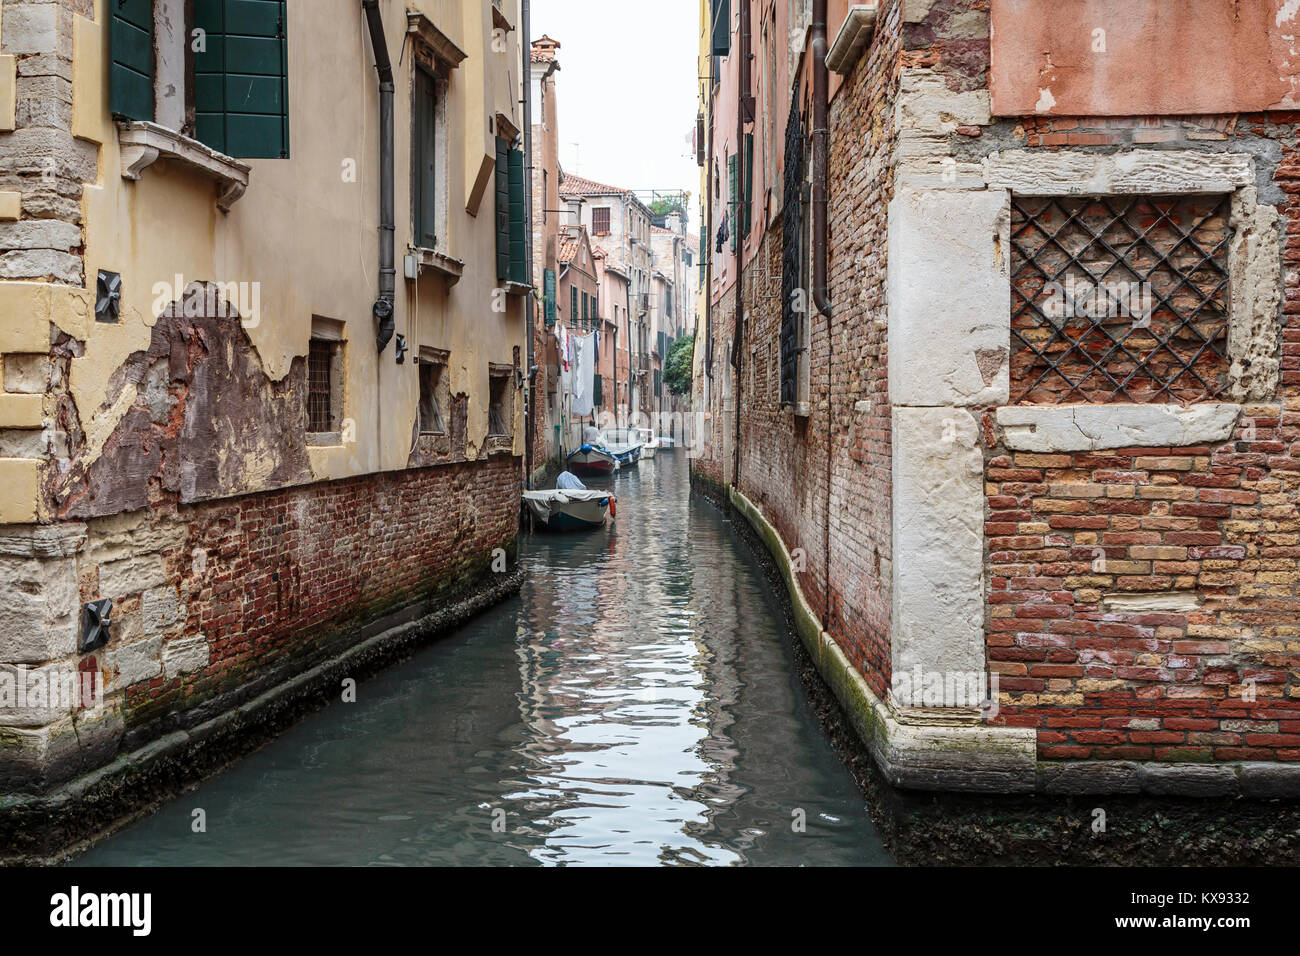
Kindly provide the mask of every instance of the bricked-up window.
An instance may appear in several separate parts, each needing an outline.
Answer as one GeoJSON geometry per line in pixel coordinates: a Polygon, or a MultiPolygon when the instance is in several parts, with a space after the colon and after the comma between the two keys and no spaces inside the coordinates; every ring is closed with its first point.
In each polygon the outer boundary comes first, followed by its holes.
{"type": "Polygon", "coordinates": [[[1224,388],[1230,296],[1228,278],[1229,202],[1226,196],[1115,196],[1012,199],[1011,401],[1044,404],[1083,402],[1193,402],[1216,398],[1224,388]]]}
{"type": "Polygon", "coordinates": [[[593,232],[597,235],[608,235],[610,232],[610,207],[594,207],[592,211],[592,216],[593,232]]]}
{"type": "Polygon", "coordinates": [[[490,437],[510,437],[510,423],[513,418],[513,396],[511,388],[511,377],[509,373],[494,370],[490,375],[489,432],[490,437]]]}
{"type": "Polygon", "coordinates": [[[334,359],[340,343],[313,339],[310,343],[308,366],[308,416],[307,431],[314,433],[330,433],[336,431],[334,412],[334,359]]]}
{"type": "Polygon", "coordinates": [[[445,353],[435,353],[430,350],[422,350],[419,360],[419,377],[420,389],[419,422],[420,434],[444,434],[446,431],[442,408],[447,399],[448,384],[446,378],[446,362],[445,353]]]}

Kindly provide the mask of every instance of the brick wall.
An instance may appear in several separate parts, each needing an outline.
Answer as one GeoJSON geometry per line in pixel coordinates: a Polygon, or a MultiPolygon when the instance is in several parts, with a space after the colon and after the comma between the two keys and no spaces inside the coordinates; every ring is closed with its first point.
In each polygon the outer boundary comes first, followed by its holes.
{"type": "MultiPolygon", "coordinates": [[[[113,569],[115,578],[148,586],[116,595],[117,635],[103,653],[109,693],[124,688],[128,728],[246,684],[290,659],[319,650],[332,635],[422,598],[447,597],[486,570],[493,548],[513,550],[518,520],[519,459],[501,454],[484,461],[414,469],[254,495],[192,507],[157,506],[132,538],[167,542],[157,556],[164,580],[148,580],[113,569]],[[178,608],[173,620],[150,611],[162,602],[178,608]],[[184,645],[185,657],[176,656],[173,645],[202,636],[203,647],[184,645]]],[[[86,556],[80,563],[82,599],[98,598],[106,589],[96,555],[111,556],[120,540],[119,518],[90,523],[86,556]]],[[[150,566],[156,555],[138,546],[129,560],[134,570],[150,566]]]]}
{"type": "MultiPolygon", "coordinates": [[[[828,326],[825,316],[812,316],[810,343],[810,414],[802,417],[780,403],[780,360],[782,226],[779,219],[765,233],[744,274],[745,336],[737,398],[741,407],[739,489],[762,509],[795,558],[801,585],[828,630],[877,693],[885,694],[889,681],[891,435],[886,376],[886,326],[884,308],[886,209],[894,187],[888,161],[895,144],[893,100],[896,93],[901,3],[882,4],[877,38],[831,104],[828,184],[830,233],[829,292],[834,309],[828,326]]],[[[722,399],[728,351],[734,340],[735,285],[714,304],[713,447],[691,467],[714,481],[732,481],[735,422],[734,403],[722,399]]]]}
{"type": "Polygon", "coordinates": [[[999,674],[1004,703],[997,723],[1036,728],[1042,759],[1300,760],[1300,518],[1295,507],[1300,481],[1300,415],[1274,406],[1250,407],[1235,440],[1216,447],[1134,448],[1078,454],[1000,454],[988,459],[990,594],[987,625],[990,669],[999,674]]]}

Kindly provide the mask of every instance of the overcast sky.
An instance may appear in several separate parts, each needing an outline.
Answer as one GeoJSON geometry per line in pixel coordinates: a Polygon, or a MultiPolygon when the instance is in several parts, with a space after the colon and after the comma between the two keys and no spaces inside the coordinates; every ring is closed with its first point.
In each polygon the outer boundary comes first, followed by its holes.
{"type": "Polygon", "coordinates": [[[691,144],[697,109],[698,0],[533,0],[531,18],[532,39],[548,35],[562,44],[558,57],[561,67],[557,75],[561,158],[564,168],[594,180],[631,189],[677,189],[697,193],[700,179],[691,144]]]}

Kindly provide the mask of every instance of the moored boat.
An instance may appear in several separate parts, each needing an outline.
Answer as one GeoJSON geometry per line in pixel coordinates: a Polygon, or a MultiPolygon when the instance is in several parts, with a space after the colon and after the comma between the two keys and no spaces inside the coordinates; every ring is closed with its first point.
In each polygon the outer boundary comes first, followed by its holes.
{"type": "Polygon", "coordinates": [[[529,491],[522,493],[525,503],[536,519],[550,531],[568,531],[587,530],[602,527],[613,510],[615,498],[610,492],[599,490],[558,489],[546,491],[529,491]]]}
{"type": "Polygon", "coordinates": [[[659,439],[655,437],[653,431],[647,428],[638,428],[632,430],[636,440],[641,441],[641,457],[647,459],[653,459],[660,445],[659,439]]]}
{"type": "Polygon", "coordinates": [[[568,455],[566,461],[568,469],[576,474],[600,476],[610,476],[617,470],[618,464],[617,458],[607,450],[589,444],[585,444],[568,455]]]}
{"type": "Polygon", "coordinates": [[[616,459],[620,469],[635,466],[641,458],[642,448],[641,443],[636,437],[634,432],[618,429],[602,432],[602,447],[616,459]]]}

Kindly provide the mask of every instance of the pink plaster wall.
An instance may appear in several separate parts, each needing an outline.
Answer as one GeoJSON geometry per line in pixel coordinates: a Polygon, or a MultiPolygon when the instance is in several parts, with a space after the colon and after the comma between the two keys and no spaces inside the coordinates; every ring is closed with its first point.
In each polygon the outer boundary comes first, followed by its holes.
{"type": "Polygon", "coordinates": [[[1300,4],[1290,0],[991,0],[992,64],[990,83],[994,115],[1109,116],[1211,114],[1297,108],[1300,104],[1300,74],[1293,36],[1300,27],[1300,4]],[[1104,31],[1105,52],[1093,51],[1098,40],[1104,31]]]}

